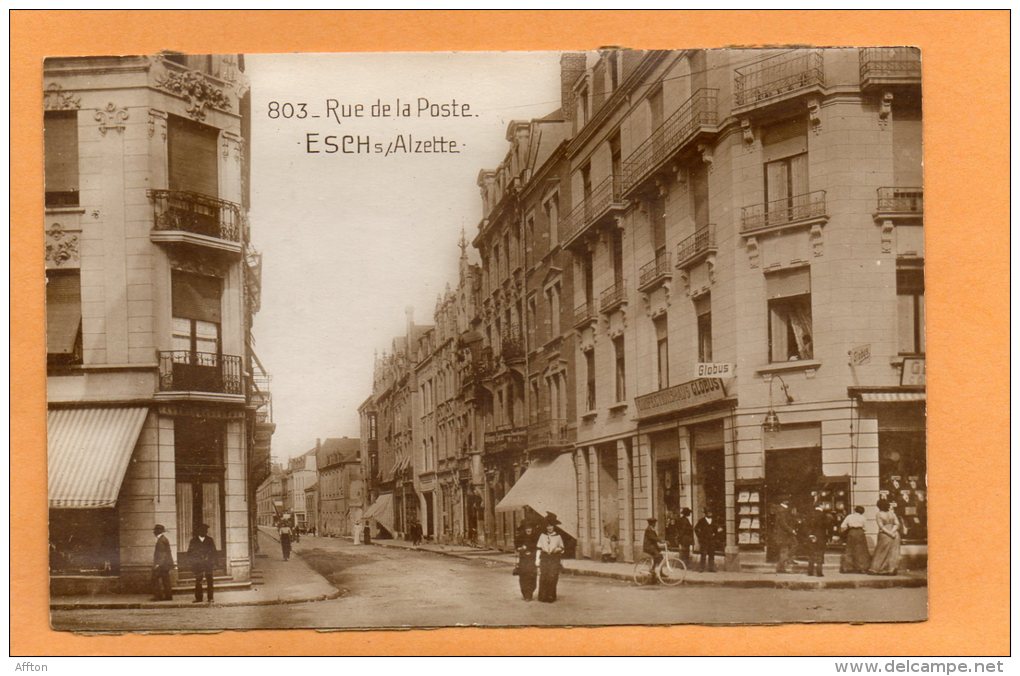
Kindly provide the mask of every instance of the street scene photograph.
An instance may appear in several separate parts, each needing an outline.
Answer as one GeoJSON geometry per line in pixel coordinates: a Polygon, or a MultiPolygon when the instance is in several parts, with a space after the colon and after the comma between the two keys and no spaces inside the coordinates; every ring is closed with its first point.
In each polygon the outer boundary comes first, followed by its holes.
{"type": "Polygon", "coordinates": [[[922,52],[911,46],[524,52],[200,54],[168,50],[139,56],[53,55],[43,65],[48,525],[50,622],[53,629],[74,632],[203,632],[215,630],[914,622],[928,620],[928,528],[922,52]]]}

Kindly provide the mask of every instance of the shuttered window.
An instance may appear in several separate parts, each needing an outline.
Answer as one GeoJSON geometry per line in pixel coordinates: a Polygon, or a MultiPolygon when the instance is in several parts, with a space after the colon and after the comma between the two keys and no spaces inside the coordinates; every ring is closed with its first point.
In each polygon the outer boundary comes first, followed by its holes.
{"type": "Polygon", "coordinates": [[[175,191],[187,191],[213,197],[219,197],[217,146],[218,132],[216,128],[201,124],[175,116],[169,115],[168,123],[169,189],[175,191]]]}
{"type": "Polygon", "coordinates": [[[172,274],[172,311],[174,317],[193,319],[216,323],[221,322],[221,311],[222,279],[175,270],[172,274]]]}
{"type": "Polygon", "coordinates": [[[79,183],[77,111],[46,111],[44,120],[45,188],[46,206],[53,207],[79,205],[79,183]]]}
{"type": "Polygon", "coordinates": [[[47,272],[46,300],[47,322],[47,354],[61,356],[65,361],[75,355],[78,347],[81,323],[80,274],[78,270],[52,270],[47,272]]]}

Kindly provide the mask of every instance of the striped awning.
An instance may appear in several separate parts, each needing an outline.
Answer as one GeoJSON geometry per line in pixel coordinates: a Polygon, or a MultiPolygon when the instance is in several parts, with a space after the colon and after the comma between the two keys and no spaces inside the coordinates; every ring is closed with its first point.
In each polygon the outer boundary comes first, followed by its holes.
{"type": "Polygon", "coordinates": [[[544,516],[548,511],[556,514],[561,522],[559,528],[573,537],[578,537],[576,472],[571,452],[565,452],[551,459],[537,459],[532,461],[524,473],[495,507],[495,512],[506,512],[528,507],[544,516]]]}
{"type": "Polygon", "coordinates": [[[362,514],[362,519],[374,519],[388,531],[393,532],[394,528],[394,518],[393,497],[392,493],[385,493],[380,495],[366,511],[362,514]]]}
{"type": "Polygon", "coordinates": [[[87,508],[107,508],[115,505],[134,448],[148,412],[146,407],[124,408],[82,408],[50,410],[47,419],[49,508],[54,509],[87,508]]]}
{"type": "Polygon", "coordinates": [[[863,403],[892,403],[915,402],[922,402],[926,401],[926,392],[861,392],[861,399],[863,403]]]}

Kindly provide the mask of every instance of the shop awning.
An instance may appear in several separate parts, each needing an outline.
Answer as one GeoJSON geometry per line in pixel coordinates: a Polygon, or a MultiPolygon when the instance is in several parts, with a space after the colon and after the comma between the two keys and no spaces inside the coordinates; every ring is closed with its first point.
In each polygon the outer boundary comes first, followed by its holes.
{"type": "Polygon", "coordinates": [[[548,512],[554,512],[561,522],[559,528],[576,539],[578,534],[577,523],[577,506],[576,477],[572,454],[569,452],[560,454],[551,460],[543,459],[534,460],[516,483],[495,508],[498,513],[529,507],[544,516],[548,512]]]}
{"type": "Polygon", "coordinates": [[[394,527],[394,520],[393,497],[392,493],[385,493],[380,495],[362,515],[362,519],[366,519],[373,518],[389,531],[393,533],[394,527]]]}
{"type": "Polygon", "coordinates": [[[893,403],[916,402],[922,402],[926,401],[926,392],[861,392],[861,399],[863,403],[893,403]]]}
{"type": "Polygon", "coordinates": [[[85,408],[50,410],[47,419],[49,507],[53,509],[84,508],[107,508],[115,505],[134,448],[148,412],[144,407],[125,408],[85,408]]]}

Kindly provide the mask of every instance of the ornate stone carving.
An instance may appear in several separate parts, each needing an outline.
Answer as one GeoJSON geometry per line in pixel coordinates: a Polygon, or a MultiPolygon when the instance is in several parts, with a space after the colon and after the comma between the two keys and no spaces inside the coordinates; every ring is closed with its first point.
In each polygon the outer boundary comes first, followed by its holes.
{"type": "Polygon", "coordinates": [[[707,144],[699,144],[697,148],[703,162],[708,167],[708,171],[711,173],[713,169],[714,156],[712,147],[707,144]]]}
{"type": "Polygon", "coordinates": [[[888,123],[891,116],[894,97],[893,92],[884,92],[880,101],[879,116],[879,120],[880,126],[884,128],[888,123]]]}
{"type": "Polygon", "coordinates": [[[893,251],[894,243],[894,237],[895,229],[894,222],[890,219],[884,219],[881,224],[881,249],[883,253],[890,253],[893,251]]]}
{"type": "Polygon", "coordinates": [[[61,86],[56,83],[52,83],[46,89],[44,93],[44,106],[45,110],[75,110],[80,109],[81,105],[79,96],[70,92],[65,92],[61,86]]]}
{"type": "Polygon", "coordinates": [[[167,134],[167,113],[154,109],[150,109],[148,115],[148,134],[149,138],[153,138],[158,131],[162,140],[166,142],[167,134]]]}
{"type": "Polygon", "coordinates": [[[200,121],[205,119],[208,108],[230,110],[230,99],[221,89],[212,85],[203,74],[196,71],[185,71],[167,70],[165,75],[156,80],[156,86],[174,95],[184,99],[188,105],[186,112],[194,119],[200,121]]]}
{"type": "Polygon", "coordinates": [[[205,252],[189,251],[185,254],[171,250],[169,254],[171,268],[208,276],[226,277],[228,271],[229,263],[222,260],[216,256],[205,252]]]}
{"type": "Polygon", "coordinates": [[[749,119],[742,119],[740,122],[743,142],[748,146],[753,145],[755,139],[754,138],[753,128],[749,119]]]}
{"type": "Polygon", "coordinates": [[[79,242],[79,231],[66,231],[60,223],[54,223],[46,233],[45,258],[48,267],[76,267],[80,261],[79,242]]]}
{"type": "Polygon", "coordinates": [[[821,128],[820,107],[820,101],[815,98],[807,100],[807,106],[810,126],[815,133],[818,134],[821,128]]]}
{"type": "Polygon", "coordinates": [[[708,275],[708,279],[710,284],[715,284],[715,277],[716,257],[714,253],[711,253],[707,255],[705,262],[708,275]]]}
{"type": "Polygon", "coordinates": [[[125,121],[129,118],[129,113],[127,108],[119,108],[113,102],[109,102],[104,108],[96,111],[94,118],[99,124],[99,131],[104,137],[109,129],[114,129],[121,133],[125,130],[125,121]]]}
{"type": "Polygon", "coordinates": [[[691,290],[690,281],[690,272],[686,269],[679,269],[677,275],[682,286],[684,290],[684,293],[689,295],[691,290]]]}
{"type": "Polygon", "coordinates": [[[752,269],[758,268],[760,263],[760,254],[758,242],[756,237],[751,236],[746,238],[745,244],[748,255],[749,264],[752,269]]]}
{"type": "Polygon", "coordinates": [[[823,254],[823,243],[822,228],[820,224],[811,225],[810,236],[810,240],[814,257],[821,257],[823,254]]]}

